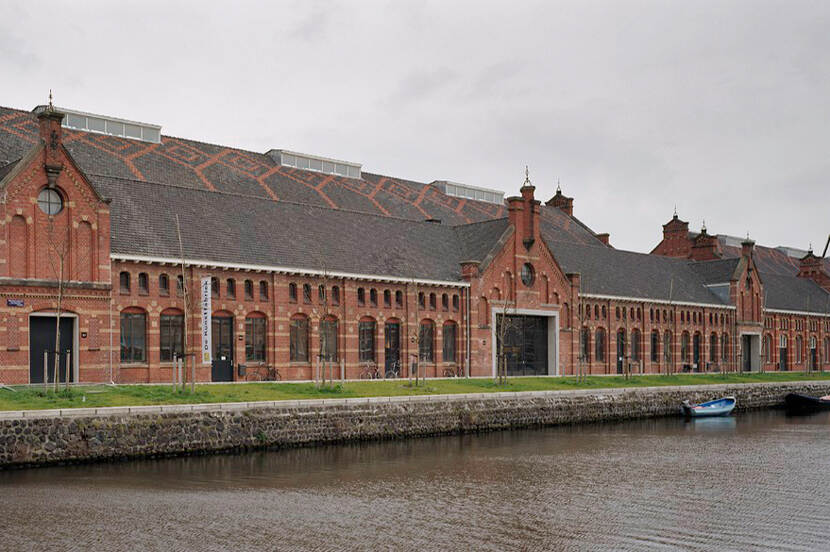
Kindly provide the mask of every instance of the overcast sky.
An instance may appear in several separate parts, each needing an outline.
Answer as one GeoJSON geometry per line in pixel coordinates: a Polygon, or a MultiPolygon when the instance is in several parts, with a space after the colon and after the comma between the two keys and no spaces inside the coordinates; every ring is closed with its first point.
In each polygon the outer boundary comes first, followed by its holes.
{"type": "Polygon", "coordinates": [[[559,180],[564,193],[575,198],[575,214],[597,232],[610,232],[615,247],[648,252],[658,241],[676,203],[679,215],[699,230],[703,218],[711,232],[753,236],[761,244],[822,248],[830,230],[830,1],[497,2],[268,2],[115,2],[49,3],[0,1],[0,105],[29,109],[43,102],[52,87],[56,105],[163,125],[162,133],[261,151],[285,148],[363,163],[363,170],[426,182],[447,179],[517,194],[527,163],[539,200],[549,199],[559,180]]]}

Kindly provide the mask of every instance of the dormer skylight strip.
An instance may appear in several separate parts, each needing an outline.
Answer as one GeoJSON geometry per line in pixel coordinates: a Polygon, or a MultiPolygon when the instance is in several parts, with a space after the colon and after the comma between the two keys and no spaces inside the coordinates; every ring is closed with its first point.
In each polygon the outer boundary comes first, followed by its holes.
{"type": "Polygon", "coordinates": [[[498,204],[503,204],[504,200],[504,193],[500,191],[484,188],[448,181],[436,181],[432,184],[438,187],[448,196],[458,197],[498,204]]]}
{"type": "Polygon", "coordinates": [[[340,176],[349,178],[361,179],[361,164],[312,155],[299,153],[286,150],[271,150],[269,153],[276,162],[283,166],[340,176]]]}
{"type": "Polygon", "coordinates": [[[160,143],[161,126],[116,118],[107,116],[88,113],[61,108],[55,108],[66,115],[61,126],[72,129],[108,135],[154,143],[160,143]]]}

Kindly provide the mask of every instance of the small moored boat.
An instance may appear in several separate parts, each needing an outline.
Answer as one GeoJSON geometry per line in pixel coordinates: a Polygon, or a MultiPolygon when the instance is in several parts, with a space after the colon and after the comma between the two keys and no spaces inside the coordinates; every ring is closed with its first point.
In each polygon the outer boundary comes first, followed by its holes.
{"type": "Polygon", "coordinates": [[[682,407],[684,414],[689,417],[699,417],[722,416],[730,414],[735,407],[736,401],[735,397],[731,396],[699,404],[693,405],[686,401],[683,402],[682,407]]]}
{"type": "Polygon", "coordinates": [[[807,413],[816,412],[824,410],[830,410],[830,395],[819,397],[814,397],[795,393],[791,393],[785,396],[785,405],[787,410],[792,413],[807,413]]]}

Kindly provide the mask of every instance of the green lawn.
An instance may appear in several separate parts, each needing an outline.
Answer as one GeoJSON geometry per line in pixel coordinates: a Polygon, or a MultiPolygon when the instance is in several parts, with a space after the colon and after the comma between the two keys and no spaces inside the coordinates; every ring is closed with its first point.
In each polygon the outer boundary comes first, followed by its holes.
{"type": "Polygon", "coordinates": [[[320,388],[311,383],[268,383],[197,385],[195,393],[175,391],[168,385],[141,385],[115,386],[95,385],[74,387],[69,391],[52,392],[40,389],[19,387],[12,390],[0,388],[0,410],[49,409],[60,408],[230,402],[359,397],[523,391],[589,389],[727,383],[778,382],[806,380],[830,380],[830,372],[807,374],[802,373],[696,374],[635,376],[626,381],[623,377],[597,376],[589,377],[586,382],[578,383],[574,377],[559,378],[547,377],[511,378],[506,385],[498,385],[490,379],[450,379],[428,380],[417,387],[409,386],[407,380],[383,381],[357,381],[320,388]]]}

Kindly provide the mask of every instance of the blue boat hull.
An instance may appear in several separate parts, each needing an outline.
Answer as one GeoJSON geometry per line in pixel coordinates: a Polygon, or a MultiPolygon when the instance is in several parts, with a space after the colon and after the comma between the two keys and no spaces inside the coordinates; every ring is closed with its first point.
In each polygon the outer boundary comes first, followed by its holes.
{"type": "Polygon", "coordinates": [[[730,414],[735,407],[736,401],[735,397],[727,397],[695,405],[691,405],[687,401],[683,403],[682,408],[685,415],[689,417],[702,417],[725,416],[730,414]]]}

